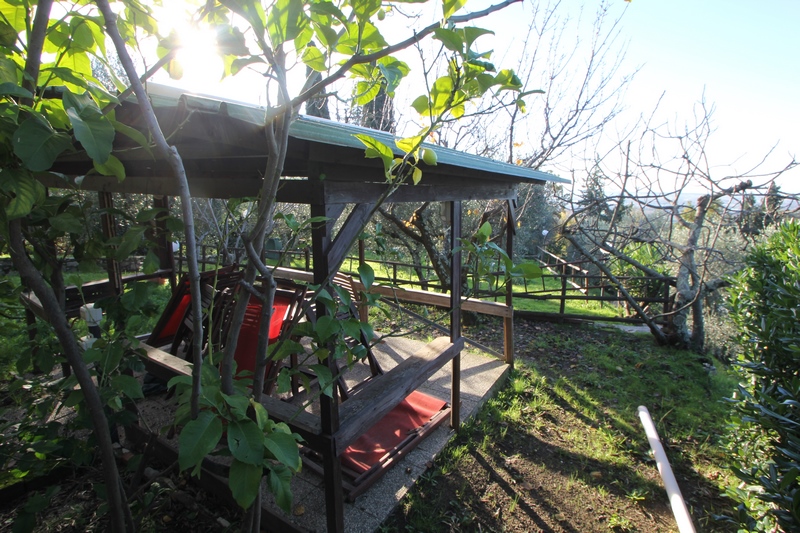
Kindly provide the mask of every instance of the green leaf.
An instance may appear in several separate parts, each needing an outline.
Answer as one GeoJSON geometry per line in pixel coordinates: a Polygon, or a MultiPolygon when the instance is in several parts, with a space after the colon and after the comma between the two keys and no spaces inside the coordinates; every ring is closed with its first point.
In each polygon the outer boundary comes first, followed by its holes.
{"type": "Polygon", "coordinates": [[[217,48],[220,54],[226,55],[243,56],[251,55],[246,43],[244,33],[238,28],[228,24],[216,26],[216,34],[217,48]]]}
{"type": "Polygon", "coordinates": [[[241,419],[247,418],[247,411],[250,405],[250,400],[246,397],[237,395],[231,396],[223,393],[222,396],[226,404],[230,407],[233,414],[241,419]]]}
{"type": "Polygon", "coordinates": [[[232,494],[238,505],[244,509],[248,509],[253,503],[257,494],[263,473],[262,465],[256,466],[239,461],[234,459],[230,467],[229,484],[232,494]]]}
{"type": "Polygon", "coordinates": [[[414,185],[416,185],[421,181],[422,177],[422,170],[414,165],[412,173],[412,181],[414,185]]]}
{"type": "Polygon", "coordinates": [[[472,45],[477,38],[484,35],[494,35],[493,31],[487,29],[475,27],[466,27],[462,30],[464,38],[468,52],[472,47],[472,45]]]}
{"type": "Polygon", "coordinates": [[[119,260],[125,259],[131,255],[135,249],[141,245],[143,235],[146,229],[146,226],[130,226],[121,239],[120,244],[114,256],[119,260]]]}
{"type": "Polygon", "coordinates": [[[239,58],[233,60],[229,65],[226,61],[226,75],[235,75],[246,67],[252,64],[259,63],[265,63],[262,57],[258,56],[251,56],[247,57],[239,58]]]}
{"type": "Polygon", "coordinates": [[[7,48],[11,48],[16,45],[17,33],[13,27],[3,21],[0,21],[0,46],[3,46],[7,48]]]}
{"type": "Polygon", "coordinates": [[[26,168],[34,172],[43,171],[49,169],[60,154],[71,146],[71,140],[69,136],[55,131],[48,122],[38,115],[32,115],[21,123],[14,135],[13,144],[15,153],[22,161],[26,168]]]}
{"type": "Polygon", "coordinates": [[[317,376],[322,393],[328,396],[332,396],[333,378],[331,371],[326,365],[319,364],[309,366],[317,376]]]}
{"type": "Polygon", "coordinates": [[[132,140],[147,151],[151,156],[153,155],[150,146],[150,144],[144,134],[143,134],[138,130],[120,122],[112,119],[110,119],[111,123],[116,131],[124,135],[132,140]]]}
{"type": "Polygon", "coordinates": [[[125,168],[121,161],[115,155],[109,155],[105,163],[100,163],[95,160],[93,162],[93,166],[96,171],[102,175],[107,176],[115,176],[120,181],[124,180],[126,176],[125,168]]]}
{"type": "Polygon", "coordinates": [[[149,249],[142,265],[143,271],[146,274],[151,274],[157,271],[160,265],[160,261],[158,256],[153,249],[149,249]]]}
{"type": "Polygon", "coordinates": [[[220,0],[220,3],[247,20],[257,34],[262,35],[265,31],[267,23],[267,19],[264,11],[261,2],[252,0],[220,0]]]}
{"type": "Polygon", "coordinates": [[[64,212],[48,218],[48,221],[53,228],[59,232],[77,234],[82,234],[85,230],[84,221],[70,212],[64,212]]]}
{"type": "Polygon", "coordinates": [[[358,81],[356,87],[356,93],[354,99],[355,103],[360,106],[363,106],[375,99],[380,92],[381,84],[375,81],[358,81]]]}
{"type": "Polygon", "coordinates": [[[228,446],[233,456],[240,461],[252,465],[260,465],[263,460],[264,443],[263,442],[264,437],[262,432],[256,423],[249,419],[233,420],[228,427],[227,434],[228,446]]]}
{"type": "Polygon", "coordinates": [[[450,76],[442,76],[435,81],[431,89],[431,111],[435,117],[436,116],[440,115],[446,111],[454,92],[454,82],[450,76]]]}
{"type": "Polygon", "coordinates": [[[421,95],[414,100],[411,105],[420,115],[427,116],[430,114],[430,101],[427,95],[421,95]]]}
{"type": "Polygon", "coordinates": [[[151,208],[149,209],[144,209],[139,211],[134,218],[139,223],[144,223],[149,222],[161,215],[166,213],[166,210],[163,208],[151,208]]]}
{"type": "Polygon", "coordinates": [[[384,166],[387,169],[391,167],[394,157],[392,150],[386,145],[366,134],[355,134],[354,136],[359,140],[367,147],[365,151],[365,157],[370,158],[380,158],[383,160],[384,166]]]}
{"type": "MultiPolygon", "coordinates": [[[[0,56],[0,82],[2,82],[1,86],[5,86],[7,83],[20,88],[19,81],[19,70],[16,63],[8,57],[4,56],[0,56]]],[[[0,29],[3,27],[1,24],[0,29]]]]}
{"type": "Polygon", "coordinates": [[[319,49],[313,46],[307,46],[302,55],[302,60],[305,65],[318,72],[322,72],[328,69],[327,68],[325,57],[319,49]]]}
{"type": "Polygon", "coordinates": [[[533,263],[527,262],[513,266],[512,273],[515,277],[521,277],[527,280],[532,279],[540,278],[542,275],[542,269],[537,265],[533,263]]]}
{"type": "Polygon", "coordinates": [[[385,57],[377,60],[377,66],[386,81],[386,93],[390,96],[394,96],[395,90],[399,85],[402,79],[411,71],[407,64],[392,57],[385,57]]]}
{"type": "Polygon", "coordinates": [[[434,38],[442,42],[446,49],[459,53],[463,53],[464,49],[464,41],[460,33],[461,32],[441,28],[437,28],[434,32],[434,38]]]}
{"type": "Polygon", "coordinates": [[[17,34],[26,30],[27,12],[26,4],[22,2],[4,2],[0,4],[0,11],[5,19],[11,26],[17,34]]]}
{"type": "Polygon", "coordinates": [[[294,437],[290,434],[278,431],[274,432],[266,436],[264,440],[264,445],[274,457],[277,461],[294,471],[300,470],[301,462],[298,444],[294,437]]]}
{"type": "Polygon", "coordinates": [[[270,469],[268,481],[270,490],[273,494],[279,507],[287,513],[291,513],[293,498],[290,485],[292,477],[291,470],[274,466],[270,469]]]}
{"type": "Polygon", "coordinates": [[[374,283],[375,276],[374,271],[371,266],[367,263],[363,263],[358,266],[358,271],[360,278],[361,282],[368,291],[374,283]]]}
{"type": "Polygon", "coordinates": [[[485,244],[491,236],[491,230],[492,232],[491,224],[487,221],[482,225],[476,233],[476,239],[479,244],[485,244]]]}
{"type": "Polygon", "coordinates": [[[82,95],[75,95],[68,90],[62,95],[66,112],[70,119],[76,137],[91,158],[101,164],[105,163],[110,155],[115,134],[114,127],[108,118],[104,116],[97,105],[87,92],[82,95]]]}
{"type": "MultiPolygon", "coordinates": [[[[422,142],[423,136],[416,136],[414,137],[410,137],[398,140],[395,143],[397,147],[401,150],[406,153],[410,153],[418,149],[422,142]]],[[[425,107],[427,110],[427,99],[425,103],[425,107]]]]}
{"type": "Polygon", "coordinates": [[[519,91],[522,87],[522,83],[518,76],[514,72],[513,70],[507,69],[503,69],[494,77],[494,85],[500,85],[498,91],[507,90],[512,90],[519,91]]]}
{"type": "Polygon", "coordinates": [[[215,415],[208,411],[201,411],[197,418],[187,423],[179,435],[179,466],[182,471],[195,466],[193,474],[199,474],[199,468],[204,457],[214,450],[222,436],[223,428],[221,420],[215,415]]]}
{"type": "Polygon", "coordinates": [[[111,384],[114,389],[132,399],[139,399],[144,398],[140,384],[138,380],[132,376],[122,374],[111,377],[111,384]]]}
{"type": "Polygon", "coordinates": [[[308,18],[304,11],[304,4],[302,0],[277,0],[270,11],[267,21],[267,27],[272,45],[276,48],[285,42],[295,39],[308,24],[308,18]]]}
{"type": "Polygon", "coordinates": [[[33,94],[29,91],[21,87],[15,82],[5,82],[0,84],[0,96],[7,96],[23,98],[33,98],[33,94]]]}
{"type": "Polygon", "coordinates": [[[0,170],[0,190],[13,195],[5,209],[8,219],[16,219],[27,215],[35,205],[42,203],[45,199],[46,194],[44,186],[24,171],[14,169],[4,168],[0,170]]]}
{"type": "Polygon", "coordinates": [[[328,1],[312,2],[310,8],[312,19],[329,25],[329,21],[328,18],[335,18],[339,23],[343,25],[347,23],[347,18],[341,10],[334,4],[328,1]]]}
{"type": "Polygon", "coordinates": [[[322,25],[317,23],[313,23],[314,32],[321,45],[326,49],[329,50],[333,49],[336,45],[340,35],[331,27],[322,25]]]}
{"type": "Polygon", "coordinates": [[[268,413],[262,404],[250,400],[250,403],[254,409],[255,412],[257,425],[263,430],[268,424],[269,419],[268,417],[268,413]]]}
{"type": "Polygon", "coordinates": [[[351,0],[350,3],[356,16],[359,21],[368,21],[377,13],[381,6],[381,0],[351,0]]]}
{"type": "Polygon", "coordinates": [[[443,0],[443,15],[444,19],[448,19],[457,11],[466,4],[466,0],[443,0]]]}
{"type": "Polygon", "coordinates": [[[339,322],[335,317],[328,315],[324,315],[318,318],[314,328],[318,340],[320,344],[323,344],[341,329],[339,322]]]}
{"type": "Polygon", "coordinates": [[[361,322],[357,318],[353,317],[341,322],[343,331],[348,336],[354,338],[359,338],[361,334],[361,322]]]}

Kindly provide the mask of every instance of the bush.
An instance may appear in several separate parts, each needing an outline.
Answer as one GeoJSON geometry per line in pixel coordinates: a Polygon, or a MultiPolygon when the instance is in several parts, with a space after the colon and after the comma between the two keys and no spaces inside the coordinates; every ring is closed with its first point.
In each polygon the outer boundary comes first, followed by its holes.
{"type": "Polygon", "coordinates": [[[800,323],[796,314],[800,306],[800,225],[793,223],[784,226],[747,258],[747,267],[734,277],[730,297],[731,315],[737,328],[741,349],[736,365],[744,379],[733,402],[734,412],[729,440],[734,472],[743,483],[728,492],[739,504],[741,522],[750,530],[767,530],[776,524],[785,531],[800,531],[800,492],[798,482],[800,471],[800,323]]]}

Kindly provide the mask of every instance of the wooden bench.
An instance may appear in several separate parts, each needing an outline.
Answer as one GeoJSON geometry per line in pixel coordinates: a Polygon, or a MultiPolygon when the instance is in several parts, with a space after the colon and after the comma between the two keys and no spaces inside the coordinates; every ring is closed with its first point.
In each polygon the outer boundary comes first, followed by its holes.
{"type": "MultiPolygon", "coordinates": [[[[461,351],[464,343],[463,338],[452,344],[448,337],[439,337],[419,350],[390,371],[372,380],[366,385],[358,389],[340,408],[340,428],[333,437],[336,455],[340,455],[356,439],[382,418],[407,396],[421,385],[461,351]]],[[[266,396],[261,401],[272,417],[288,424],[306,438],[316,440],[322,433],[319,418],[288,403],[266,396]]],[[[166,380],[177,375],[192,376],[192,363],[142,342],[139,346],[143,349],[142,359],[148,372],[166,380]]]]}
{"type": "Polygon", "coordinates": [[[362,434],[379,421],[400,402],[429,379],[432,375],[455,357],[463,347],[464,341],[462,337],[453,344],[448,337],[439,337],[416,352],[397,366],[359,389],[340,407],[340,429],[334,436],[336,454],[339,455],[362,434]]]}
{"type": "MultiPolygon", "coordinates": [[[[263,396],[262,403],[270,415],[279,420],[285,422],[305,438],[315,440],[321,433],[321,427],[318,417],[299,409],[292,405],[274,398],[263,396]]],[[[141,357],[148,372],[164,380],[168,380],[177,375],[192,376],[192,363],[159,349],[142,342],[138,345],[143,351],[141,357]]]]}

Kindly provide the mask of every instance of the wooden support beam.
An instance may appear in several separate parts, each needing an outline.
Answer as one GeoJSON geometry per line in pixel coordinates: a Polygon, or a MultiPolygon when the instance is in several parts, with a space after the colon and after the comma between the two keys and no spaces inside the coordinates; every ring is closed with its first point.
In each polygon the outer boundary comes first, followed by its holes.
{"type": "MultiPolygon", "coordinates": [[[[505,362],[513,367],[514,361],[514,333],[513,310],[513,283],[511,277],[507,280],[505,300],[506,305],[511,312],[511,316],[504,317],[504,354],[505,362]]],[[[513,259],[513,242],[516,226],[516,220],[513,200],[508,200],[507,205],[506,228],[506,252],[509,258],[513,259]]]]}
{"type": "MultiPolygon", "coordinates": [[[[114,217],[110,212],[113,208],[113,195],[108,192],[98,192],[98,202],[100,209],[104,211],[100,217],[103,236],[107,240],[116,237],[116,230],[114,217]]],[[[109,281],[114,292],[117,296],[122,293],[122,286],[121,273],[118,262],[112,257],[107,257],[106,262],[106,267],[109,281]]]]}
{"type": "Polygon", "coordinates": [[[360,233],[363,227],[369,220],[372,209],[372,204],[356,204],[331,244],[327,254],[330,265],[339,265],[346,255],[350,248],[351,244],[360,233]]]}
{"type": "MultiPolygon", "coordinates": [[[[156,252],[159,258],[159,270],[167,270],[171,272],[169,276],[170,286],[174,289],[176,284],[176,280],[173,249],[171,240],[169,239],[170,233],[167,228],[166,219],[162,217],[158,217],[155,223],[156,227],[155,238],[157,245],[156,252]]],[[[168,196],[153,196],[153,208],[165,209],[168,215],[170,207],[170,200],[168,196]]]]}
{"type": "MultiPolygon", "coordinates": [[[[328,440],[320,451],[323,460],[327,531],[334,533],[344,533],[344,500],[343,496],[341,464],[335,452],[333,437],[339,430],[340,424],[338,405],[338,388],[333,386],[331,397],[322,394],[320,398],[320,406],[322,437],[328,440]]],[[[336,217],[329,217],[339,207],[311,204],[311,217],[324,216],[334,219],[312,226],[312,246],[314,261],[313,267],[314,283],[321,284],[330,276],[332,263],[328,254],[330,249],[333,224],[341,211],[336,212],[336,217]]],[[[325,362],[332,375],[337,375],[339,371],[333,357],[328,357],[325,362]]],[[[316,310],[318,318],[325,313],[325,306],[318,301],[316,310]]]]}
{"type": "MultiPolygon", "coordinates": [[[[452,253],[451,268],[451,326],[450,335],[451,341],[455,343],[462,335],[461,313],[462,287],[462,257],[460,248],[452,253]]],[[[452,359],[451,407],[451,427],[457,430],[460,426],[460,393],[461,361],[460,352],[452,359]]],[[[455,250],[461,238],[461,201],[453,201],[450,205],[450,245],[455,250]]]]}

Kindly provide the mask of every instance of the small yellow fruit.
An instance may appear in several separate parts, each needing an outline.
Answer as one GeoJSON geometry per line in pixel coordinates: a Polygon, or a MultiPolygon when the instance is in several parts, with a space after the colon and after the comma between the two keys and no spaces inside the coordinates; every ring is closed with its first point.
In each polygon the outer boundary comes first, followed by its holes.
{"type": "Polygon", "coordinates": [[[435,166],[438,162],[438,158],[434,150],[427,148],[423,148],[421,151],[421,158],[424,163],[431,166],[435,166]]]}

